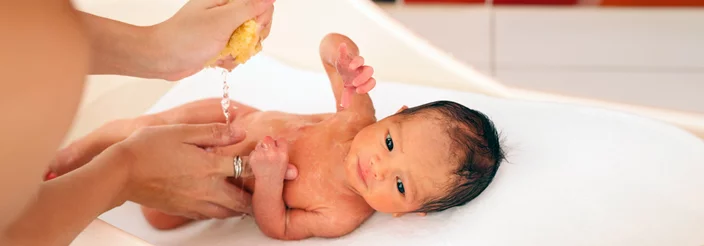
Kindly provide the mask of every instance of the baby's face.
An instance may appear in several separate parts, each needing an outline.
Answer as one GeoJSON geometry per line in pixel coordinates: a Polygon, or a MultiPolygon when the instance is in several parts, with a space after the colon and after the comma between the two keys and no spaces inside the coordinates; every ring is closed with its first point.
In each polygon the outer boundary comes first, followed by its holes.
{"type": "Polygon", "coordinates": [[[441,196],[446,193],[448,185],[457,166],[450,161],[449,148],[450,140],[445,130],[440,126],[436,120],[430,120],[421,116],[407,117],[394,115],[367,127],[358,133],[354,139],[346,160],[346,176],[351,187],[357,191],[367,202],[371,207],[380,212],[391,213],[405,213],[419,209],[427,201],[441,196]]]}

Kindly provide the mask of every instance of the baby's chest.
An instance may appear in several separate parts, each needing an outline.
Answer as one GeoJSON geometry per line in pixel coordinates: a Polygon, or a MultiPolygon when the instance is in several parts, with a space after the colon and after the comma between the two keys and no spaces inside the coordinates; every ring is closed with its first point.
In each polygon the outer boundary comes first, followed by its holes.
{"type": "Polygon", "coordinates": [[[327,178],[327,175],[317,170],[312,170],[309,168],[304,168],[298,167],[299,171],[299,176],[294,180],[285,182],[284,186],[283,195],[284,201],[288,207],[306,209],[314,209],[317,207],[325,205],[338,199],[335,198],[341,193],[338,190],[339,185],[327,178]]]}
{"type": "Polygon", "coordinates": [[[242,126],[247,129],[249,137],[258,141],[267,136],[272,136],[289,138],[289,137],[301,135],[301,130],[318,123],[316,118],[308,116],[296,115],[275,111],[268,111],[264,112],[255,112],[240,120],[234,123],[242,126]]]}
{"type": "Polygon", "coordinates": [[[295,180],[285,182],[284,186],[283,195],[284,200],[289,207],[302,208],[309,209],[336,201],[338,196],[341,194],[344,187],[341,180],[333,177],[331,170],[331,165],[342,165],[341,158],[343,157],[331,158],[330,151],[324,154],[316,153],[318,151],[310,151],[306,153],[300,153],[292,155],[288,161],[297,166],[299,175],[295,180]]]}

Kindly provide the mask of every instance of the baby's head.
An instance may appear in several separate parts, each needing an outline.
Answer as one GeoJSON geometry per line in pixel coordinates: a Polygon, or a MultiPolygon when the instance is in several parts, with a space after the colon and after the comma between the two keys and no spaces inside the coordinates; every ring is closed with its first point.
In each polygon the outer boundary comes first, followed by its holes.
{"type": "Polygon", "coordinates": [[[347,178],[351,186],[377,211],[398,214],[413,212],[421,213],[442,211],[449,208],[465,204],[480,194],[491,182],[504,156],[503,151],[499,143],[499,136],[492,122],[483,114],[457,103],[446,101],[437,101],[411,108],[403,107],[395,114],[365,128],[356,135],[347,158],[347,178]]]}

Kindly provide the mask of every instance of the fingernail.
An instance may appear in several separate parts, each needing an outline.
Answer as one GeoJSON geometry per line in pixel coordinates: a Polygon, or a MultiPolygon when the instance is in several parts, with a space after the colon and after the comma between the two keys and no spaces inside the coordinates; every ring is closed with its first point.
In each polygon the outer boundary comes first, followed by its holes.
{"type": "Polygon", "coordinates": [[[45,178],[46,181],[53,179],[57,177],[57,174],[53,173],[54,172],[51,172],[47,173],[47,174],[45,178]]]}

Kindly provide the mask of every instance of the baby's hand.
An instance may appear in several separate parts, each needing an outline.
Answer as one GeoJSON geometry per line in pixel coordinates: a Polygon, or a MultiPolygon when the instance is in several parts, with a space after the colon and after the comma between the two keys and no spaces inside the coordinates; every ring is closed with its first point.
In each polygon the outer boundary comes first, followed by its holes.
{"type": "Polygon", "coordinates": [[[279,181],[283,182],[288,165],[288,146],[285,139],[279,139],[275,140],[268,136],[263,139],[249,155],[249,163],[256,179],[262,179],[274,181],[279,181]]]}
{"type": "Polygon", "coordinates": [[[375,79],[372,77],[373,71],[372,67],[364,65],[364,59],[360,56],[351,56],[348,52],[346,43],[342,42],[339,47],[339,53],[338,58],[335,64],[338,73],[341,76],[344,83],[344,89],[341,95],[341,106],[344,108],[349,107],[351,98],[355,92],[361,94],[366,93],[373,89],[376,83],[375,79]]]}

